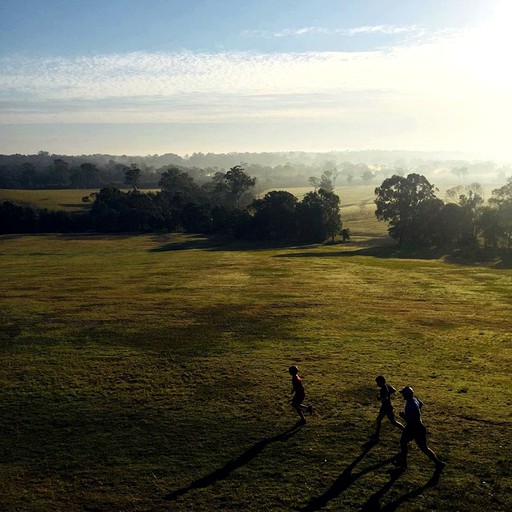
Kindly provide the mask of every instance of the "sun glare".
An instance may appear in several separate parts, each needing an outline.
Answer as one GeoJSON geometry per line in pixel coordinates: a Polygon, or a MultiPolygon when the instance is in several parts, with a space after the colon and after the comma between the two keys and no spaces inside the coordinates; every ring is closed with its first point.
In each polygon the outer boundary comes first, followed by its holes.
{"type": "Polygon", "coordinates": [[[499,88],[506,87],[510,87],[512,80],[512,69],[509,64],[510,54],[510,49],[512,46],[512,33],[511,29],[512,15],[512,3],[507,1],[496,4],[493,15],[488,21],[483,24],[479,38],[475,41],[476,45],[477,64],[484,80],[499,88]]]}

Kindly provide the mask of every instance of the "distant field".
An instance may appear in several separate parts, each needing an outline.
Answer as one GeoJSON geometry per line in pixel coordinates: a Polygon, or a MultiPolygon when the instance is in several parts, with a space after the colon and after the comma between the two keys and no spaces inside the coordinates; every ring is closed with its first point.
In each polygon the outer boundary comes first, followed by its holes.
{"type": "Polygon", "coordinates": [[[511,299],[512,271],[450,264],[440,259],[413,259],[397,251],[395,258],[385,258],[373,247],[375,235],[349,244],[261,249],[247,245],[219,246],[207,239],[193,236],[0,236],[0,482],[2,511],[287,511],[298,510],[355,511],[512,511],[512,377],[511,299]],[[438,482],[432,479],[432,464],[413,447],[406,473],[390,472],[389,458],[397,453],[399,433],[384,421],[381,443],[364,450],[378,410],[374,377],[383,372],[395,387],[411,384],[425,404],[423,414],[432,447],[448,464],[438,482]],[[316,407],[305,428],[283,436],[297,419],[290,408],[289,364],[299,364],[309,400],[316,407]]]}
{"type": "Polygon", "coordinates": [[[57,210],[74,211],[87,209],[91,204],[82,202],[82,197],[87,196],[94,192],[98,192],[98,189],[84,190],[70,189],[58,190],[60,189],[50,190],[27,190],[5,189],[0,189],[0,202],[7,201],[12,201],[19,204],[33,206],[50,210],[57,210]]]}
{"type": "MultiPolygon", "coordinates": [[[[60,190],[30,190],[0,189],[0,202],[5,201],[13,201],[21,204],[32,205],[41,208],[47,208],[51,210],[63,209],[66,210],[74,210],[88,207],[88,204],[82,202],[82,197],[98,191],[97,189],[85,190],[70,189],[60,190]]],[[[374,198],[374,192],[375,186],[368,186],[338,187],[335,192],[340,195],[343,208],[356,208],[363,202],[368,203],[372,203],[374,198]]],[[[300,199],[308,192],[312,190],[311,188],[299,187],[286,189],[294,194],[300,199]]]]}
{"type": "Polygon", "coordinates": [[[75,211],[90,207],[90,205],[82,202],[82,197],[86,196],[93,192],[97,192],[97,190],[78,190],[74,189],[58,190],[28,190],[0,189],[0,202],[7,201],[12,201],[20,204],[44,208],[51,210],[58,210],[75,211]]]}

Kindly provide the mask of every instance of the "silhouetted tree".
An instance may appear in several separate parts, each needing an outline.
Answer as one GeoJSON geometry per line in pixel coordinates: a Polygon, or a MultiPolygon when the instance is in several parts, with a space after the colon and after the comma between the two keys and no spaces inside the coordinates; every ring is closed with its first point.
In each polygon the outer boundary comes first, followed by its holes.
{"type": "Polygon", "coordinates": [[[293,239],[297,237],[295,210],[297,203],[297,198],[291,193],[284,191],[270,191],[261,199],[257,199],[252,202],[249,208],[253,213],[252,232],[255,237],[260,239],[283,240],[293,239]]]}
{"type": "Polygon", "coordinates": [[[323,216],[323,204],[321,196],[318,192],[309,192],[304,197],[296,206],[297,222],[299,234],[299,239],[304,242],[323,242],[327,237],[327,233],[323,216]]]}
{"type": "Polygon", "coordinates": [[[68,187],[70,183],[70,174],[69,163],[61,159],[55,159],[53,162],[53,166],[50,168],[51,180],[57,188],[61,188],[68,187]]]}
{"type": "Polygon", "coordinates": [[[164,192],[172,198],[174,202],[180,202],[185,205],[188,202],[196,200],[201,194],[200,187],[196,184],[191,176],[177,167],[173,166],[163,173],[158,184],[164,192]]]}
{"type": "Polygon", "coordinates": [[[85,181],[86,188],[90,188],[97,185],[100,172],[96,165],[92,163],[82,163],[80,166],[80,170],[82,171],[85,181]]]}
{"type": "Polygon", "coordinates": [[[391,237],[398,239],[400,243],[405,242],[429,242],[436,238],[436,224],[443,202],[435,196],[435,188],[424,176],[413,173],[404,178],[397,175],[387,178],[375,191],[376,217],[389,223],[388,231],[391,237]]]}
{"type": "Polygon", "coordinates": [[[229,192],[228,194],[231,199],[232,205],[239,209],[242,205],[242,199],[249,189],[255,186],[256,178],[252,178],[245,173],[243,168],[239,165],[236,165],[229,170],[225,175],[225,180],[228,186],[229,192]]]}
{"type": "Polygon", "coordinates": [[[489,205],[495,208],[497,213],[496,216],[499,223],[499,229],[501,232],[501,237],[504,241],[506,247],[509,251],[512,247],[512,176],[508,180],[506,185],[492,191],[492,196],[489,200],[489,205]]]}
{"type": "Polygon", "coordinates": [[[320,182],[321,182],[320,178],[313,176],[312,176],[308,178],[308,182],[313,188],[315,193],[316,191],[317,193],[318,188],[320,188],[320,182]]]}
{"type": "Polygon", "coordinates": [[[137,231],[144,232],[153,229],[158,229],[162,223],[159,219],[161,219],[158,209],[150,196],[135,189],[127,193],[123,193],[123,199],[121,203],[119,222],[120,231],[137,231]]]}
{"type": "Polygon", "coordinates": [[[111,187],[100,189],[90,211],[90,216],[92,224],[97,231],[104,232],[114,232],[122,230],[120,220],[123,215],[126,216],[128,208],[127,199],[127,195],[118,189],[111,187]]]}
{"type": "Polygon", "coordinates": [[[225,177],[225,173],[218,171],[213,174],[210,180],[203,184],[201,187],[202,192],[208,197],[211,204],[217,205],[228,206],[229,202],[230,189],[225,177]]]}
{"type": "Polygon", "coordinates": [[[132,164],[131,168],[126,168],[124,171],[125,178],[124,179],[125,184],[134,189],[134,190],[138,188],[140,180],[141,174],[141,170],[132,164]]]}
{"type": "Polygon", "coordinates": [[[478,219],[478,229],[484,241],[484,248],[497,248],[500,239],[503,235],[503,230],[500,221],[500,217],[497,209],[489,206],[485,206],[481,208],[480,215],[478,219]]]}
{"type": "Polygon", "coordinates": [[[340,232],[342,225],[340,212],[339,208],[340,204],[340,198],[331,191],[327,191],[322,188],[317,191],[321,199],[322,209],[322,216],[324,227],[327,237],[330,237],[334,243],[335,236],[340,232]]]}
{"type": "Polygon", "coordinates": [[[480,210],[483,205],[483,198],[472,190],[470,190],[467,195],[465,193],[459,197],[459,204],[465,216],[466,223],[461,234],[463,241],[471,243],[477,243],[477,228],[478,218],[480,214],[480,210]]]}
{"type": "Polygon", "coordinates": [[[187,232],[196,233],[210,233],[212,228],[212,218],[209,206],[204,204],[200,205],[193,203],[187,203],[184,207],[181,214],[181,224],[187,232]]]}
{"type": "Polygon", "coordinates": [[[322,189],[327,192],[333,192],[335,187],[336,180],[339,174],[339,172],[335,169],[331,170],[327,170],[322,173],[319,184],[319,189],[322,189]]]}
{"type": "Polygon", "coordinates": [[[37,224],[38,220],[36,211],[32,208],[25,206],[18,205],[10,201],[5,201],[0,206],[0,233],[5,234],[37,232],[37,224]]]}
{"type": "Polygon", "coordinates": [[[437,236],[436,238],[439,243],[444,244],[450,244],[460,241],[462,234],[468,231],[468,220],[466,214],[461,206],[455,203],[447,203],[442,206],[439,216],[439,219],[436,230],[437,236]]]}
{"type": "Polygon", "coordinates": [[[74,231],[79,231],[83,226],[76,222],[77,216],[61,210],[59,211],[52,211],[45,209],[39,211],[37,231],[44,233],[66,233],[74,231]]]}
{"type": "Polygon", "coordinates": [[[26,162],[21,165],[19,182],[22,188],[31,189],[36,187],[38,183],[38,175],[35,166],[28,162],[26,162]]]}

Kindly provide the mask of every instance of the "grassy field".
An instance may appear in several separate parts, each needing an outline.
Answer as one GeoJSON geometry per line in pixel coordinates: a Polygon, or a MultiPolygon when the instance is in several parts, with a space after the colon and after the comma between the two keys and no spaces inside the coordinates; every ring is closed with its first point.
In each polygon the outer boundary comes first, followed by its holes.
{"type": "MultiPolygon", "coordinates": [[[[29,190],[7,189],[0,189],[0,202],[6,201],[10,201],[25,205],[30,205],[51,210],[79,210],[84,208],[88,208],[90,204],[81,202],[83,197],[98,191],[97,189],[91,190],[67,189],[59,190],[29,190]]],[[[364,204],[368,204],[373,205],[375,185],[365,185],[363,186],[341,187],[336,187],[336,192],[342,199],[342,207],[350,209],[364,208],[364,204]]],[[[312,191],[311,187],[299,187],[287,189],[301,199],[308,192],[312,191]]],[[[154,193],[157,189],[151,189],[154,193]]],[[[260,195],[262,196],[267,192],[264,192],[260,195]]],[[[143,192],[148,192],[148,190],[143,190],[143,192]]]]}
{"type": "Polygon", "coordinates": [[[90,204],[82,202],[82,197],[86,196],[93,192],[97,192],[97,190],[80,190],[74,189],[52,190],[28,190],[6,189],[0,189],[0,202],[7,201],[11,201],[22,205],[33,206],[50,210],[79,211],[90,207],[90,204]]]}
{"type": "Polygon", "coordinates": [[[355,236],[351,244],[302,247],[260,248],[241,245],[222,246],[207,238],[179,235],[113,236],[0,236],[0,510],[5,511],[332,511],[512,511],[512,397],[511,358],[512,270],[450,263],[442,259],[416,259],[405,253],[372,247],[387,242],[384,225],[373,222],[371,209],[359,206],[365,194],[344,211],[344,220],[355,236]],[[395,387],[410,384],[425,403],[422,416],[430,434],[430,445],[448,464],[438,481],[433,476],[433,464],[418,450],[411,447],[409,468],[403,473],[391,471],[390,458],[397,453],[399,432],[384,421],[379,445],[367,445],[378,410],[374,378],[382,372],[395,387]],[[292,430],[297,418],[290,407],[290,364],[300,365],[308,400],[316,410],[304,428],[292,430]]]}

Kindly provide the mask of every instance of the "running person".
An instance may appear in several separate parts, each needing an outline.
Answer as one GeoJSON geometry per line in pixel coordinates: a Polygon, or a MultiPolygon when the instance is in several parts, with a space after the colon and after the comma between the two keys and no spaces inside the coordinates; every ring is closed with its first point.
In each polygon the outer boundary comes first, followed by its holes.
{"type": "Polygon", "coordinates": [[[312,411],[312,406],[307,406],[303,404],[305,397],[305,391],[301,376],[298,373],[299,370],[297,366],[289,366],[289,372],[292,377],[292,393],[293,395],[291,403],[293,408],[296,410],[300,417],[299,424],[302,425],[307,422],[304,416],[303,410],[307,410],[311,415],[312,411]]]}
{"type": "Polygon", "coordinates": [[[386,383],[385,376],[379,375],[375,380],[380,389],[378,398],[381,402],[381,406],[376,421],[376,432],[370,437],[377,442],[379,438],[382,420],[387,417],[394,426],[402,430],[406,427],[395,419],[393,408],[391,401],[391,396],[397,391],[394,387],[386,383]]]}
{"type": "Polygon", "coordinates": [[[399,390],[405,401],[404,411],[400,412],[400,416],[406,420],[407,424],[402,434],[400,441],[401,450],[395,462],[395,465],[406,468],[407,466],[408,442],[414,440],[422,452],[430,458],[436,464],[436,471],[441,472],[445,465],[445,462],[441,461],[433,451],[427,446],[427,434],[426,429],[421,420],[421,410],[423,403],[418,398],[414,397],[414,392],[411,387],[407,386],[399,390]]]}

